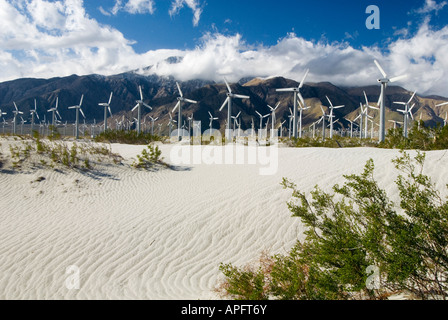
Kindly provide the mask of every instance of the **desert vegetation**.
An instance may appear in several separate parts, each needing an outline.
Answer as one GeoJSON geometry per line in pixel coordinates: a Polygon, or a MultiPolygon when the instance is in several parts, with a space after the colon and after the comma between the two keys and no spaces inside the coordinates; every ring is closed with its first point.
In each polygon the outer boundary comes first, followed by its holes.
{"type": "Polygon", "coordinates": [[[308,195],[298,189],[294,183],[285,178],[282,182],[283,187],[292,191],[292,199],[287,205],[293,217],[300,219],[305,228],[305,240],[297,242],[288,254],[270,256],[263,252],[259,261],[241,267],[223,263],[219,267],[225,278],[217,287],[216,291],[226,298],[255,300],[270,299],[304,300],[315,299],[384,299],[398,293],[405,293],[416,299],[448,299],[448,202],[442,198],[429,177],[422,173],[425,157],[424,153],[418,152],[413,160],[404,150],[393,162],[399,173],[396,183],[400,197],[399,205],[394,204],[374,179],[374,163],[369,159],[361,174],[346,175],[344,185],[334,185],[332,194],[322,191],[318,186],[308,195]]]}

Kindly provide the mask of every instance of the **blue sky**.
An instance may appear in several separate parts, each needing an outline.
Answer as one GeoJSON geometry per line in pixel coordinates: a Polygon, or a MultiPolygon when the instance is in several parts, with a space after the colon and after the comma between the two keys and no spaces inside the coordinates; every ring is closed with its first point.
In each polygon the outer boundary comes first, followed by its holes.
{"type": "MultiPolygon", "coordinates": [[[[107,0],[85,1],[87,12],[99,22],[113,26],[122,32],[128,38],[138,42],[133,46],[136,51],[141,53],[148,50],[194,48],[205,32],[219,32],[227,34],[240,33],[247,42],[253,44],[275,45],[278,40],[291,32],[310,40],[345,41],[357,48],[362,46],[381,45],[398,37],[397,30],[406,29],[411,33],[416,31],[427,15],[420,12],[425,5],[425,1],[419,0],[410,1],[334,0],[301,1],[293,0],[261,1],[257,0],[197,1],[202,11],[197,25],[193,25],[193,11],[185,6],[175,15],[171,16],[169,12],[172,6],[170,1],[154,1],[154,13],[132,14],[123,10],[114,15],[106,16],[99,10],[110,12],[114,5],[114,1],[107,0]],[[365,13],[368,5],[376,5],[380,10],[381,30],[368,30],[365,26],[366,18],[370,15],[365,13]]],[[[431,25],[439,29],[448,23],[448,8],[431,15],[431,25]]],[[[434,1],[439,6],[443,1],[434,1]]]]}
{"type": "Polygon", "coordinates": [[[329,81],[339,85],[358,85],[373,84],[379,75],[372,59],[377,59],[392,76],[405,73],[410,76],[399,85],[426,94],[448,95],[448,1],[424,0],[405,1],[343,0],[293,1],[287,0],[267,1],[245,0],[96,0],[0,0],[0,81],[26,77],[46,77],[96,73],[107,75],[133,70],[144,73],[143,68],[152,64],[150,72],[183,80],[198,78],[221,81],[224,75],[234,82],[245,76],[271,77],[280,76],[300,80],[306,69],[310,69],[309,81],[329,81]],[[374,4],[380,9],[380,30],[366,29],[366,7],[374,4]],[[184,58],[179,64],[169,65],[165,61],[170,55],[184,58]]]}

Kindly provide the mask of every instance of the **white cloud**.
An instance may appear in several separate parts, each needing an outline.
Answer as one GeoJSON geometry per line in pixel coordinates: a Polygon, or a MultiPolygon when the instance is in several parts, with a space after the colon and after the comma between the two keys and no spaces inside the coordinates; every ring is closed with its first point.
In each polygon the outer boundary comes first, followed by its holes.
{"type": "Polygon", "coordinates": [[[425,0],[425,5],[421,8],[416,10],[417,13],[425,14],[433,12],[437,13],[436,14],[448,4],[447,1],[443,1],[439,3],[438,3],[434,0],[425,0]]]}
{"type": "Polygon", "coordinates": [[[201,9],[199,0],[174,0],[172,3],[171,8],[169,11],[170,16],[174,16],[178,14],[179,12],[185,5],[190,8],[193,12],[193,24],[194,26],[198,26],[201,14],[202,14],[202,7],[201,9]]]}
{"type": "Polygon", "coordinates": [[[13,1],[0,0],[0,81],[24,77],[47,77],[96,73],[109,75],[154,65],[150,72],[160,75],[173,76],[181,81],[199,78],[222,82],[225,75],[232,82],[248,76],[270,77],[281,76],[300,81],[306,69],[310,69],[309,82],[329,81],[337,85],[351,86],[376,84],[380,74],[373,62],[376,58],[391,76],[409,74],[408,78],[398,84],[410,90],[417,90],[419,94],[438,94],[448,96],[448,26],[433,31],[427,18],[415,34],[393,41],[383,50],[377,47],[363,47],[357,50],[346,43],[329,43],[325,40],[310,41],[291,33],[271,46],[254,46],[245,42],[242,35],[226,35],[216,32],[204,35],[199,45],[193,50],[153,50],[139,55],[132,48],[133,42],[125,38],[121,32],[111,27],[102,25],[87,15],[84,9],[82,0],[47,1],[43,0],[13,1]],[[181,63],[171,64],[163,61],[170,56],[182,56],[181,63]]]}
{"type": "MultiPolygon", "coordinates": [[[[116,15],[120,11],[124,11],[131,14],[148,14],[146,13],[153,14],[155,11],[155,4],[154,0],[126,0],[124,4],[122,0],[115,0],[115,4],[110,13],[116,15]]],[[[99,9],[103,14],[107,15],[108,12],[102,8],[99,9]]]]}

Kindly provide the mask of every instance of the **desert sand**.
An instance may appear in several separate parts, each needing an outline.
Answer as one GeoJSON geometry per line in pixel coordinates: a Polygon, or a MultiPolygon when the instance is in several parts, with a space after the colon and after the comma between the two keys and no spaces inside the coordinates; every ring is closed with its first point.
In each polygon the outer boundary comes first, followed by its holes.
{"type": "MultiPolygon", "coordinates": [[[[194,164],[178,166],[176,170],[163,169],[155,171],[138,170],[129,166],[145,146],[113,144],[111,150],[124,156],[124,165],[103,166],[99,172],[87,174],[80,171],[43,169],[14,173],[9,171],[0,173],[0,299],[194,299],[219,299],[213,290],[222,276],[219,270],[220,262],[242,265],[258,258],[263,251],[273,254],[287,252],[302,235],[300,220],[291,217],[286,202],[291,199],[291,191],[283,189],[280,184],[284,176],[295,182],[300,190],[310,192],[316,184],[328,192],[335,183],[343,184],[343,174],[361,173],[368,158],[374,159],[376,179],[394,201],[398,201],[398,191],[394,182],[398,174],[391,161],[399,155],[399,151],[370,148],[337,149],[315,148],[278,148],[278,170],[273,175],[260,175],[259,164],[194,164]],[[72,276],[70,265],[79,269],[79,289],[67,287],[67,279],[72,276]]],[[[430,175],[443,196],[447,196],[448,158],[447,151],[428,152],[424,173],[430,175]]],[[[171,150],[175,145],[160,145],[165,162],[170,163],[171,150]]],[[[2,141],[1,153],[8,155],[7,142],[2,141]]]]}

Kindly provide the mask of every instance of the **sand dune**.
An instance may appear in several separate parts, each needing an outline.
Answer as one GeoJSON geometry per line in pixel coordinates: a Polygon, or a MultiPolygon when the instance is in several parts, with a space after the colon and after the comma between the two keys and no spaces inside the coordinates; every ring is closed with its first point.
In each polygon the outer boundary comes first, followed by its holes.
{"type": "MultiPolygon", "coordinates": [[[[279,148],[278,169],[274,175],[263,176],[259,174],[259,164],[221,165],[193,164],[173,170],[146,171],[133,169],[127,165],[101,167],[101,175],[89,175],[73,170],[54,171],[49,169],[20,173],[0,173],[0,299],[215,299],[213,288],[221,276],[218,267],[221,262],[243,264],[257,258],[263,250],[273,253],[285,253],[302,234],[299,219],[291,218],[286,203],[291,197],[290,191],[282,189],[280,183],[284,176],[295,182],[302,191],[309,191],[317,184],[328,191],[333,184],[343,182],[342,174],[360,173],[369,157],[375,160],[376,178],[394,200],[398,195],[394,182],[397,175],[391,160],[399,155],[399,151],[368,148],[340,149],[308,148],[301,149],[279,148]],[[68,289],[65,282],[70,275],[65,269],[73,264],[79,268],[80,289],[68,289]],[[39,182],[38,177],[46,178],[39,182]]],[[[446,151],[427,152],[426,170],[445,196],[448,171],[448,155],[446,151]]],[[[114,144],[112,150],[123,155],[127,164],[146,147],[114,144]]],[[[167,162],[173,145],[161,145],[162,154],[167,162]]],[[[2,153],[7,154],[7,149],[2,141],[2,153]]]]}

